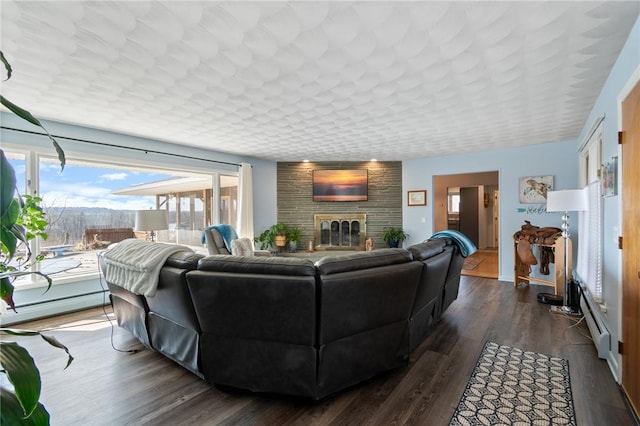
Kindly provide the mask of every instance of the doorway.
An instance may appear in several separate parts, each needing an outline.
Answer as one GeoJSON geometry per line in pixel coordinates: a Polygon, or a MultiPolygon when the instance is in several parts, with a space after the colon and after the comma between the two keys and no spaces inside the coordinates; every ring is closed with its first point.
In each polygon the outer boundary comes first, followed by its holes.
{"type": "Polygon", "coordinates": [[[499,215],[497,202],[499,198],[499,171],[434,176],[434,232],[450,229],[458,230],[468,236],[478,248],[478,252],[466,259],[462,272],[465,275],[479,276],[491,278],[498,278],[499,270],[499,247],[498,243],[499,215]]]}
{"type": "Polygon", "coordinates": [[[638,82],[622,103],[622,130],[623,134],[622,153],[622,239],[622,332],[624,347],[622,354],[622,386],[636,414],[640,414],[640,350],[640,336],[637,329],[637,325],[640,318],[640,248],[640,241],[637,237],[637,226],[640,221],[640,195],[637,189],[640,182],[637,166],[640,161],[640,84],[638,82]]]}

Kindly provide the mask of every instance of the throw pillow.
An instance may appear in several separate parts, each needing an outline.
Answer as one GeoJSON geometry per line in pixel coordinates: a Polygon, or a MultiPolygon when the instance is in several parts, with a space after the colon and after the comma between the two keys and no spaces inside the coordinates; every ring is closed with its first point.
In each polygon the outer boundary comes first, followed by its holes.
{"type": "Polygon", "coordinates": [[[253,243],[250,238],[245,237],[237,239],[231,241],[232,255],[241,256],[253,256],[254,252],[253,243]]]}

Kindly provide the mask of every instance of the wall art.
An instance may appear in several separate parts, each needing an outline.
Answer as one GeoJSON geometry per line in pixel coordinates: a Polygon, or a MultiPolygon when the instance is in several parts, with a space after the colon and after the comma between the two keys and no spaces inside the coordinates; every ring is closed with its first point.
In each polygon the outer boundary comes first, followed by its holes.
{"type": "Polygon", "coordinates": [[[602,172],[602,196],[604,197],[613,196],[617,195],[617,188],[618,160],[618,156],[612,157],[611,161],[603,165],[602,172]]]}
{"type": "Polygon", "coordinates": [[[326,201],[334,202],[341,201],[367,201],[368,197],[368,171],[365,169],[358,169],[354,170],[313,170],[313,200],[317,202],[326,201]]]}
{"type": "Polygon", "coordinates": [[[426,206],[426,196],[427,190],[412,190],[408,192],[408,197],[407,206],[426,206]]]}
{"type": "Polygon", "coordinates": [[[523,204],[546,204],[547,196],[547,191],[550,191],[554,189],[553,184],[553,176],[535,176],[521,177],[519,180],[519,201],[523,204]]]}

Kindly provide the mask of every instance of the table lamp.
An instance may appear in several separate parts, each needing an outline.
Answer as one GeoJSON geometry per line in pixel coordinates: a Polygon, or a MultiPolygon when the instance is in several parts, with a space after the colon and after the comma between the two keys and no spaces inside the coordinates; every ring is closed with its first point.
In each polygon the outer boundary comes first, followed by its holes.
{"type": "Polygon", "coordinates": [[[152,242],[155,242],[155,231],[168,229],[168,225],[167,212],[164,210],[136,210],[135,225],[135,231],[150,231],[150,238],[152,242]]]}
{"type": "Polygon", "coordinates": [[[569,190],[547,191],[547,204],[546,208],[547,212],[563,212],[562,218],[563,222],[561,228],[564,241],[564,285],[563,306],[552,306],[551,310],[555,312],[560,312],[569,314],[573,314],[577,313],[568,304],[569,286],[570,278],[568,269],[569,259],[569,242],[570,235],[569,216],[568,211],[579,211],[587,209],[587,194],[584,190],[569,190]]]}

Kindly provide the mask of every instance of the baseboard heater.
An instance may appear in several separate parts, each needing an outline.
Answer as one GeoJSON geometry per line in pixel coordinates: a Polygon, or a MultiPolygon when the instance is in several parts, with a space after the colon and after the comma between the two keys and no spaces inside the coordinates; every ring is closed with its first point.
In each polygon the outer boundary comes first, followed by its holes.
{"type": "Polygon", "coordinates": [[[601,313],[599,309],[593,309],[596,304],[591,297],[587,290],[580,285],[579,287],[581,292],[580,303],[580,307],[584,315],[588,327],[598,354],[598,357],[607,360],[611,345],[610,340],[610,334],[601,317],[601,313]]]}

